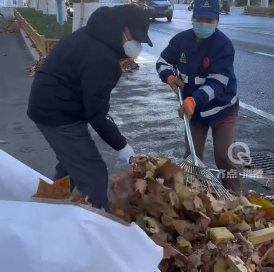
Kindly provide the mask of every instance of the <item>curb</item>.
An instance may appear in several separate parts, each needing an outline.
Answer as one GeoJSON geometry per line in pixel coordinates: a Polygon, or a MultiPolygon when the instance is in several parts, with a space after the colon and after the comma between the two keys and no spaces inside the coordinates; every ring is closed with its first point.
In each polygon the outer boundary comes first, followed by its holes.
{"type": "Polygon", "coordinates": [[[262,17],[267,18],[274,19],[274,15],[269,15],[271,16],[263,14],[258,14],[246,13],[242,13],[242,15],[249,16],[258,17],[262,17]]]}
{"type": "Polygon", "coordinates": [[[22,37],[24,41],[26,46],[28,49],[34,61],[38,61],[40,59],[40,55],[37,53],[36,49],[32,47],[32,44],[30,40],[27,36],[26,32],[22,29],[20,27],[20,32],[22,37]]]}
{"type": "Polygon", "coordinates": [[[245,6],[244,10],[244,14],[246,15],[262,17],[274,18],[274,8],[272,7],[265,8],[256,6],[245,6]]]}

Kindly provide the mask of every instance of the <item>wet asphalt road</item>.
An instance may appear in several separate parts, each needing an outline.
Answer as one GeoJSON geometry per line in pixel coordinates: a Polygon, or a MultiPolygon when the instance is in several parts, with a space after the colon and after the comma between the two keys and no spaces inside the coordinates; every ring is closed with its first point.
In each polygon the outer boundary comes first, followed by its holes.
{"type": "MultiPolygon", "coordinates": [[[[141,67],[139,72],[125,77],[125,80],[121,80],[120,84],[113,96],[113,113],[139,154],[148,154],[156,156],[162,154],[171,157],[180,162],[184,154],[183,139],[183,121],[177,118],[178,103],[167,86],[161,83],[155,70],[155,63],[162,51],[174,35],[183,30],[191,28],[191,12],[187,11],[187,5],[175,5],[174,18],[169,24],[165,19],[159,19],[151,22],[149,34],[154,44],[153,49],[145,45],[141,55],[138,60],[141,67]]],[[[273,72],[274,66],[274,20],[269,18],[262,18],[242,15],[243,8],[232,8],[230,15],[221,15],[219,27],[233,42],[236,50],[235,63],[235,72],[237,76],[242,108],[239,116],[238,133],[238,141],[247,144],[252,152],[264,150],[270,150],[270,154],[274,147],[273,127],[274,117],[273,96],[274,76],[273,72]],[[265,116],[269,118],[261,117],[260,114],[265,116]],[[264,53],[269,55],[257,54],[264,53]]],[[[206,149],[205,164],[215,168],[212,150],[212,140],[209,132],[206,149]]],[[[243,179],[244,188],[263,190],[249,180],[243,179]]]]}
{"type": "MultiPolygon", "coordinates": [[[[274,18],[268,18],[243,15],[243,8],[231,7],[231,13],[227,15],[225,14],[220,15],[219,27],[225,34],[231,38],[236,48],[247,51],[252,53],[263,50],[264,53],[274,54],[274,49],[273,45],[274,41],[273,37],[274,35],[274,18]]],[[[154,36],[153,32],[156,31],[172,35],[186,29],[191,28],[191,20],[192,12],[187,10],[187,5],[180,4],[182,5],[175,5],[173,19],[171,23],[167,23],[165,19],[158,19],[155,21],[151,22],[150,30],[151,30],[150,34],[154,36]]],[[[160,40],[159,38],[155,37],[154,41],[160,40]]]]}
{"type": "MultiPolygon", "coordinates": [[[[175,11],[174,21],[170,23],[164,22],[152,22],[150,32],[151,37],[156,46],[152,50],[144,49],[139,59],[141,67],[139,71],[123,76],[112,94],[111,103],[111,114],[120,128],[121,132],[126,136],[138,155],[164,155],[172,158],[178,162],[182,161],[184,153],[184,124],[177,116],[178,102],[169,88],[160,82],[155,70],[155,62],[160,52],[173,35],[183,29],[191,26],[181,20],[189,21],[190,15],[186,10],[186,5],[182,5],[179,10],[175,11]],[[167,31],[165,33],[153,28],[167,31]]],[[[31,58],[20,34],[0,34],[0,126],[1,124],[0,139],[7,142],[0,145],[2,149],[34,169],[51,178],[53,174],[56,161],[54,154],[35,126],[26,116],[26,111],[30,86],[33,79],[27,75],[26,69],[32,62],[31,58]]],[[[253,53],[256,52],[264,52],[270,54],[274,54],[268,47],[274,44],[273,28],[270,19],[241,16],[238,9],[234,13],[234,9],[231,15],[224,15],[220,23],[229,27],[230,36],[233,40],[237,51],[235,69],[238,77],[241,101],[267,113],[274,114],[273,97],[274,76],[273,78],[274,58],[253,53]],[[269,34],[254,33],[256,28],[252,27],[252,33],[246,34],[241,29],[233,30],[239,26],[232,21],[242,21],[242,27],[248,21],[252,21],[253,26],[262,21],[268,28],[269,34]],[[247,42],[242,46],[235,40],[239,37],[247,42]],[[255,45],[250,46],[250,39],[253,34],[257,38],[252,40],[255,45]],[[265,45],[258,45],[265,39],[265,45]]],[[[262,117],[255,112],[241,108],[238,127],[238,140],[247,144],[252,151],[265,150],[274,150],[273,123],[274,119],[262,117]]],[[[110,174],[122,170],[126,170],[128,166],[117,161],[117,154],[100,139],[98,135],[91,133],[108,165],[110,174]]],[[[215,168],[212,148],[212,141],[209,133],[206,149],[205,164],[215,168]]],[[[242,183],[245,188],[264,190],[245,178],[242,183]]]]}

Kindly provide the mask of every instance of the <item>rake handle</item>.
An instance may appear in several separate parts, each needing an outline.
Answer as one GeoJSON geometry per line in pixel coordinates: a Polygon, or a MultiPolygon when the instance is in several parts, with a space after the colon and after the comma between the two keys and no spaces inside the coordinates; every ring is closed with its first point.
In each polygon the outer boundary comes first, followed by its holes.
{"type": "MultiPolygon", "coordinates": [[[[188,141],[192,157],[193,161],[196,166],[200,166],[199,165],[196,154],[193,141],[192,136],[188,119],[185,113],[184,116],[184,120],[186,131],[188,141]]],[[[184,102],[182,92],[178,86],[178,93],[180,105],[182,106],[184,102]]]]}

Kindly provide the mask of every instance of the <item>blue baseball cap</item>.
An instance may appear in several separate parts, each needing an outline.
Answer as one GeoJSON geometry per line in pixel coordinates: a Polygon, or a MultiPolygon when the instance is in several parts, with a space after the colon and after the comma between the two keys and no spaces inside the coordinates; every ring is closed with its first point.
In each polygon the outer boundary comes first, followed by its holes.
{"type": "Polygon", "coordinates": [[[193,15],[192,17],[193,19],[197,19],[203,17],[210,18],[208,19],[214,20],[218,20],[219,18],[219,14],[220,10],[219,1],[217,0],[196,0],[194,3],[193,15]]]}

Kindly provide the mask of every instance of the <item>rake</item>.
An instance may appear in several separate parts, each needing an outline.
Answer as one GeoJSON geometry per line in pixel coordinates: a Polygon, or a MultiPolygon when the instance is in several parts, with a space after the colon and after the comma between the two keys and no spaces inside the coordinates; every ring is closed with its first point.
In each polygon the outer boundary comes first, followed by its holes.
{"type": "MultiPolygon", "coordinates": [[[[186,175],[186,185],[194,190],[197,185],[198,180],[201,186],[200,189],[218,196],[219,199],[233,200],[236,198],[229,193],[227,189],[223,186],[219,179],[212,174],[212,173],[196,155],[190,128],[188,119],[186,115],[184,115],[184,120],[186,132],[187,137],[190,149],[191,155],[188,156],[180,166],[184,171],[186,175]]],[[[181,107],[184,103],[182,95],[182,91],[178,87],[178,94],[181,107]]]]}

